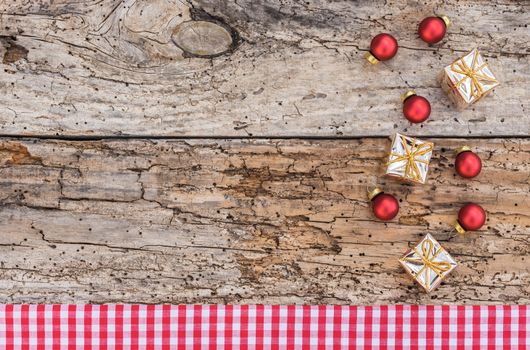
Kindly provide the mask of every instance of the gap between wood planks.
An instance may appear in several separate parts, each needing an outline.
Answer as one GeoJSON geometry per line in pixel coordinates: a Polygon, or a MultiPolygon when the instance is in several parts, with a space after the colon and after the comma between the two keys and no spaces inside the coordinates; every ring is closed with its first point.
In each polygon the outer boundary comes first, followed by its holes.
{"type": "MultiPolygon", "coordinates": [[[[0,134],[0,138],[13,139],[34,139],[53,140],[76,141],[120,140],[147,140],[151,139],[156,140],[206,140],[210,139],[215,140],[227,140],[231,139],[238,140],[348,140],[373,139],[390,138],[393,134],[387,136],[381,135],[353,136],[302,136],[298,135],[286,136],[244,136],[222,135],[214,136],[208,135],[174,136],[132,135],[39,135],[3,134],[0,134]]],[[[418,138],[425,139],[435,138],[438,139],[459,139],[463,140],[470,139],[474,140],[487,139],[530,139],[530,135],[516,136],[518,135],[471,135],[464,137],[460,136],[438,135],[423,135],[418,138]]],[[[417,136],[412,133],[408,133],[400,132],[408,136],[417,136]]]]}

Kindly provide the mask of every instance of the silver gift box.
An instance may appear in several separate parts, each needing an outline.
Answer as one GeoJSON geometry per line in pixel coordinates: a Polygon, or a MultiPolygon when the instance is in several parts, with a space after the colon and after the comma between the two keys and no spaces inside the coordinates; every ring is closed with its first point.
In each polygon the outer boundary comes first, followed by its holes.
{"type": "Polygon", "coordinates": [[[424,141],[396,133],[393,139],[387,163],[386,174],[392,176],[398,177],[404,180],[421,183],[425,183],[433,148],[433,143],[424,141]]]}
{"type": "Polygon", "coordinates": [[[473,49],[470,53],[458,59],[451,64],[444,68],[442,80],[442,87],[449,95],[459,108],[464,108],[478,100],[489,93],[494,88],[500,84],[489,67],[477,49],[473,49]]]}
{"type": "Polygon", "coordinates": [[[428,292],[433,291],[442,281],[457,265],[456,261],[452,257],[430,234],[428,234],[412,248],[399,260],[407,272],[428,292]]]}

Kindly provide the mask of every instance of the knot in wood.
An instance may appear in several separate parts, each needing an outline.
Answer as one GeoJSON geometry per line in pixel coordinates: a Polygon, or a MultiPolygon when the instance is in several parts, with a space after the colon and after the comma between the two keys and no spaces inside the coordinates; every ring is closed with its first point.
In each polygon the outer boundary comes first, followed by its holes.
{"type": "Polygon", "coordinates": [[[207,21],[189,21],[181,24],[175,28],[172,37],[173,42],[181,49],[192,56],[203,57],[211,57],[218,56],[230,50],[233,43],[233,39],[230,30],[216,23],[207,21]]]}

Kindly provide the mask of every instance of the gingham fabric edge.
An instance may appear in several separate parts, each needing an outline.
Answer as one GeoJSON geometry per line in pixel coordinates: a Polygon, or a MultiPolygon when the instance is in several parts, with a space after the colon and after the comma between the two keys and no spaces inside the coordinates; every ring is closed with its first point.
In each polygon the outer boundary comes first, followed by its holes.
{"type": "Polygon", "coordinates": [[[95,305],[8,305],[0,305],[0,349],[22,350],[119,349],[181,350],[246,349],[305,349],[309,350],[364,349],[414,349],[418,348],[449,349],[529,349],[530,306],[524,305],[482,306],[429,306],[407,305],[357,306],[233,305],[131,305],[127,304],[95,305]]]}

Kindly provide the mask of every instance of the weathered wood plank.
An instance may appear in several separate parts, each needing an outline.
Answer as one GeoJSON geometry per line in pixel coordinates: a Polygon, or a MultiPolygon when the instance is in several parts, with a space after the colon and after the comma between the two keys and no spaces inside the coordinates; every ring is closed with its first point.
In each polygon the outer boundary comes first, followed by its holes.
{"type": "Polygon", "coordinates": [[[530,4],[523,1],[441,1],[425,3],[413,1],[267,1],[243,0],[237,1],[110,0],[106,1],[58,2],[37,1],[25,2],[6,1],[0,4],[0,56],[4,57],[0,76],[0,133],[32,135],[87,135],[260,136],[387,136],[395,131],[405,130],[418,135],[466,136],[471,135],[530,135],[530,122],[527,104],[530,98],[529,32],[530,4]],[[495,93],[471,109],[457,113],[439,87],[435,76],[444,66],[476,45],[483,51],[502,83],[495,93]],[[412,126],[401,116],[400,94],[412,86],[433,103],[432,119],[420,126],[412,126]],[[392,32],[402,45],[396,59],[372,68],[363,58],[372,36],[380,32],[392,32]],[[454,23],[441,45],[429,47],[417,38],[416,27],[421,19],[436,12],[447,14],[454,23]],[[210,42],[197,38],[197,48],[189,48],[191,55],[180,49],[189,47],[178,40],[194,41],[194,35],[174,33],[189,26],[181,24],[191,20],[213,21],[225,29],[212,34],[221,38],[210,42]],[[193,57],[210,46],[215,54],[224,51],[223,44],[228,53],[214,58],[193,57]],[[234,41],[229,48],[229,31],[234,41]]]}
{"type": "Polygon", "coordinates": [[[476,180],[466,181],[453,174],[453,149],[463,144],[459,139],[433,139],[436,148],[429,178],[426,185],[405,185],[381,177],[388,139],[322,141],[316,140],[207,140],[177,141],[159,140],[99,141],[3,140],[0,144],[0,302],[160,302],[359,303],[530,303],[530,204],[530,140],[474,140],[469,144],[481,154],[485,168],[476,180]],[[410,244],[426,233],[436,236],[461,265],[431,296],[425,294],[404,274],[397,261],[410,244]],[[373,220],[365,196],[366,188],[379,184],[402,200],[399,218],[387,224],[373,220]],[[460,237],[450,228],[460,205],[469,200],[481,203],[489,214],[486,229],[460,237]]]}

